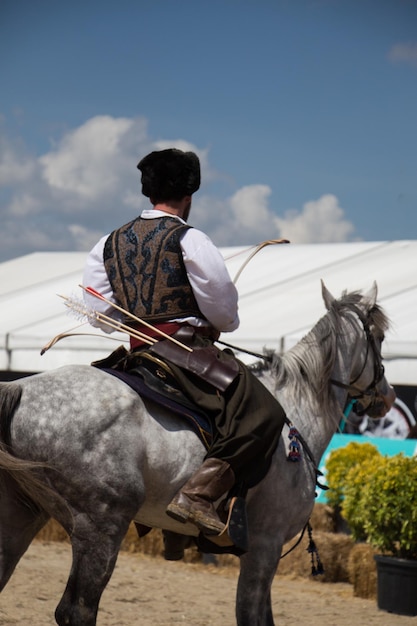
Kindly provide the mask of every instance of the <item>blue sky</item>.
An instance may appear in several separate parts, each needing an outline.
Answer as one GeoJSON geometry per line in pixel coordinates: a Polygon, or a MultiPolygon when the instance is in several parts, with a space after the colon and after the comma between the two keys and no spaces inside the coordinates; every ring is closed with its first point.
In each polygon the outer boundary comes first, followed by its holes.
{"type": "Polygon", "coordinates": [[[272,237],[286,237],[295,243],[416,239],[417,226],[417,0],[206,0],[83,0],[2,0],[0,7],[0,262],[35,251],[88,250],[101,235],[134,218],[148,203],[140,194],[140,177],[135,164],[150,150],[174,146],[197,151],[202,163],[203,185],[194,200],[190,223],[205,230],[218,246],[255,244],[272,237]]]}

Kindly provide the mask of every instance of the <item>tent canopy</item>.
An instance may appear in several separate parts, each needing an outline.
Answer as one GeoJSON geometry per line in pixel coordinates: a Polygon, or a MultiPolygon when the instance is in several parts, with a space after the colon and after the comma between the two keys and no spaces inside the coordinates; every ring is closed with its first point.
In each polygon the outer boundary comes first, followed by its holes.
{"type": "MultiPolygon", "coordinates": [[[[369,290],[375,280],[378,286],[378,300],[393,323],[383,346],[387,376],[391,383],[416,385],[417,381],[417,241],[394,241],[390,242],[364,242],[334,244],[272,245],[265,247],[251,258],[238,277],[236,282],[240,297],[240,328],[230,334],[224,334],[221,338],[241,348],[259,352],[265,349],[287,350],[303,337],[325,313],[321,292],[321,279],[336,298],[345,290],[369,290]]],[[[110,336],[86,324],[72,331],[83,334],[63,339],[41,357],[40,351],[53,336],[78,326],[82,321],[70,315],[58,294],[82,299],[81,283],[86,253],[35,253],[0,264],[0,369],[21,372],[43,371],[71,363],[87,363],[105,356],[127,338],[119,333],[110,336]]],[[[254,248],[233,247],[221,249],[232,277],[236,277],[245,262],[253,254],[254,248]]]]}

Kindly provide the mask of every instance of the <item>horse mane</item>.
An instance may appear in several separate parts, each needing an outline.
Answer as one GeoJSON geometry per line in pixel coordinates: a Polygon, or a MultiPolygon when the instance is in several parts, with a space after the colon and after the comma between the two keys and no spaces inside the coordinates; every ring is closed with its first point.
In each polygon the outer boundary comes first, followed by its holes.
{"type": "MultiPolygon", "coordinates": [[[[302,397],[307,397],[310,404],[320,413],[328,413],[332,411],[330,388],[330,379],[336,360],[338,345],[338,337],[346,313],[361,305],[363,311],[363,297],[361,292],[355,291],[349,293],[345,291],[339,300],[333,300],[328,311],[316,324],[296,345],[283,355],[274,354],[270,368],[270,372],[274,379],[274,385],[276,389],[286,387],[297,401],[302,397]]],[[[372,333],[382,338],[389,326],[388,318],[380,307],[376,304],[364,312],[372,333]]]]}

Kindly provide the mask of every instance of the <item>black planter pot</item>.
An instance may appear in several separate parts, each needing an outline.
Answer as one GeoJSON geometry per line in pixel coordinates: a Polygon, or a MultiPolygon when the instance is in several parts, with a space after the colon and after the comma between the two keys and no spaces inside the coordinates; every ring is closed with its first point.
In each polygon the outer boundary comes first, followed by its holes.
{"type": "Polygon", "coordinates": [[[417,561],[398,558],[389,556],[375,555],[375,559],[377,567],[377,600],[378,608],[394,614],[412,616],[417,616],[417,561]]]}

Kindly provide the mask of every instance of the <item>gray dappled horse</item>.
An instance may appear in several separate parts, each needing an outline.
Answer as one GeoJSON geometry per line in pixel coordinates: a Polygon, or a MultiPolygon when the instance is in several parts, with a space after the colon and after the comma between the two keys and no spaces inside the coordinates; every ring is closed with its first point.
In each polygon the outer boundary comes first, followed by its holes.
{"type": "MultiPolygon", "coordinates": [[[[101,595],[112,574],[121,542],[132,519],[148,526],[194,535],[198,532],[192,524],[180,524],[164,514],[166,506],[177,491],[201,463],[206,451],[197,436],[178,418],[157,406],[145,405],[132,389],[116,378],[93,367],[74,365],[0,385],[0,555],[0,590],[4,587],[35,535],[51,516],[63,526],[71,538],[73,561],[65,592],[54,615],[59,626],[95,626],[101,595]]],[[[384,415],[396,396],[384,377],[379,345],[388,326],[386,317],[376,303],[376,284],[368,294],[350,293],[335,301],[323,284],[323,296],[328,312],[300,342],[283,356],[275,356],[271,365],[258,374],[264,383],[277,397],[310,449],[313,459],[304,450],[299,463],[287,463],[288,431],[285,427],[268,475],[247,494],[249,550],[242,556],[236,603],[236,617],[238,626],[270,626],[274,624],[271,606],[270,590],[284,543],[292,539],[306,525],[314,505],[317,465],[338,425],[347,402],[354,397],[374,416],[384,415]]]]}

